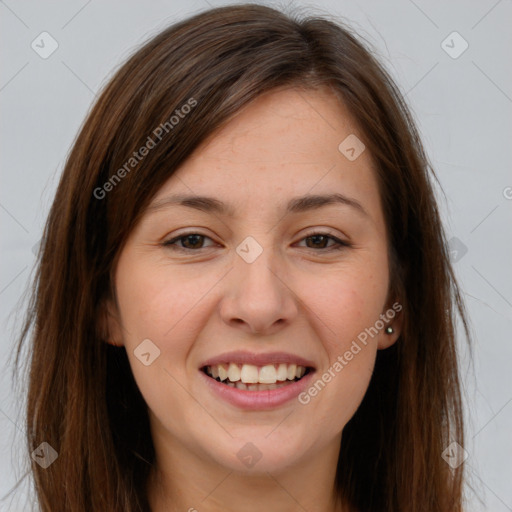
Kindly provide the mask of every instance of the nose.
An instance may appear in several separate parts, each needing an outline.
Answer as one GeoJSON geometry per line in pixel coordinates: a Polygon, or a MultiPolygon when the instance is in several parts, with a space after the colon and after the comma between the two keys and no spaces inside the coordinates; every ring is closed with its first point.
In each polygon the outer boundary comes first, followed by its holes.
{"type": "Polygon", "coordinates": [[[299,310],[296,296],[289,278],[284,270],[277,268],[270,249],[265,249],[255,261],[248,263],[236,254],[233,270],[229,274],[226,291],[223,298],[220,310],[222,320],[230,326],[240,328],[251,334],[271,335],[277,332],[291,323],[297,315],[299,310]]]}

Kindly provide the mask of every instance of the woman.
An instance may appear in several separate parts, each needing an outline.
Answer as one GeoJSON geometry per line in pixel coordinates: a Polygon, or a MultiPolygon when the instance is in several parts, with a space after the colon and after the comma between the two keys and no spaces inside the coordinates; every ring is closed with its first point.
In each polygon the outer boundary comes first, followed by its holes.
{"type": "Polygon", "coordinates": [[[460,314],[467,332],[464,308],[452,270],[431,183],[432,173],[409,111],[390,77],[362,43],[337,21],[288,16],[268,7],[249,4],[212,9],[170,27],[139,49],[112,78],[89,114],[68,158],[46,226],[32,302],[19,347],[33,325],[27,418],[29,446],[38,500],[43,511],[239,510],[382,511],[462,511],[463,463],[448,464],[442,454],[452,441],[465,445],[454,330],[455,314],[460,314]]]}

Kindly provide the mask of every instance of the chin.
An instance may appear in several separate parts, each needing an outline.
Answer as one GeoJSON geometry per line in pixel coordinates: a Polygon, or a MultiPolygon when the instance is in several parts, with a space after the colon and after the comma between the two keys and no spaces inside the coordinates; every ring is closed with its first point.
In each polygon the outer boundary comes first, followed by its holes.
{"type": "Polygon", "coordinates": [[[216,451],[211,453],[212,443],[211,437],[209,440],[211,444],[207,448],[210,452],[210,456],[220,465],[231,471],[254,475],[268,473],[278,473],[299,462],[300,454],[304,452],[305,442],[293,442],[285,430],[274,437],[275,432],[269,435],[273,428],[263,427],[259,431],[252,428],[242,435],[231,438],[224,443],[220,442],[216,443],[216,451]]]}

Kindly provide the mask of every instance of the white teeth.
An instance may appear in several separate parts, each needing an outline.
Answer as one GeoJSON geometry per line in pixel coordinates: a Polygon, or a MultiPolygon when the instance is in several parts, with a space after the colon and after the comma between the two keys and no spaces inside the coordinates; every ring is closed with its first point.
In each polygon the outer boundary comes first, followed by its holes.
{"type": "Polygon", "coordinates": [[[258,384],[264,385],[261,389],[275,389],[269,386],[276,384],[288,382],[304,376],[306,372],[306,368],[300,365],[283,363],[277,364],[270,364],[259,367],[255,365],[249,364],[239,365],[235,363],[221,364],[206,367],[206,372],[212,377],[228,384],[233,383],[233,387],[237,383],[243,384],[247,388],[236,386],[242,389],[256,390],[258,384]]]}
{"type": "MultiPolygon", "coordinates": [[[[272,384],[276,383],[277,377],[277,373],[274,365],[267,365],[260,368],[259,373],[259,382],[266,384],[272,384]]],[[[245,364],[244,367],[245,369],[245,364]]]]}
{"type": "Polygon", "coordinates": [[[227,372],[227,376],[229,380],[229,381],[234,382],[240,380],[240,377],[241,373],[240,369],[237,364],[231,363],[230,362],[229,367],[227,372]]]}
{"type": "MultiPolygon", "coordinates": [[[[226,380],[228,376],[228,372],[227,371],[223,365],[214,365],[218,370],[218,376],[222,382],[226,380]]],[[[213,367],[207,367],[211,369],[213,367]]],[[[213,377],[213,372],[212,375],[213,377]]]]}
{"type": "Polygon", "coordinates": [[[243,364],[240,374],[240,379],[245,383],[259,383],[258,376],[258,367],[253,365],[243,364]]]}
{"type": "Polygon", "coordinates": [[[284,363],[278,364],[278,368],[276,374],[276,379],[279,381],[286,381],[287,379],[287,365],[284,363]]]}

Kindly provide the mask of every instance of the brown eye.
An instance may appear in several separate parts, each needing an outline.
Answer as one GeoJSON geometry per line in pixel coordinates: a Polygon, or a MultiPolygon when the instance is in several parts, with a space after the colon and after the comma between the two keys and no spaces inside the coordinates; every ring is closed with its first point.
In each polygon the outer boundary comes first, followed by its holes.
{"type": "Polygon", "coordinates": [[[345,247],[349,247],[351,245],[333,236],[326,233],[314,233],[307,236],[302,240],[306,240],[306,244],[307,248],[316,249],[325,249],[328,251],[337,249],[341,249],[345,247]],[[335,243],[328,245],[328,241],[332,241],[335,243]]]}
{"type": "Polygon", "coordinates": [[[193,235],[189,235],[182,237],[182,244],[183,244],[185,248],[193,249],[202,248],[198,246],[201,246],[204,241],[204,237],[201,235],[195,234],[191,234],[193,235]]]}
{"type": "Polygon", "coordinates": [[[321,235],[317,234],[319,235],[315,235],[307,237],[306,240],[308,240],[312,241],[312,247],[309,244],[308,247],[312,248],[325,248],[327,245],[328,241],[330,237],[329,237],[325,235],[321,235]]]}
{"type": "Polygon", "coordinates": [[[192,250],[190,251],[202,249],[209,246],[203,247],[203,246],[206,239],[211,240],[210,238],[204,235],[197,233],[188,233],[172,239],[163,243],[164,246],[172,249],[181,250],[192,250]],[[177,241],[179,244],[178,246],[177,241]]]}

